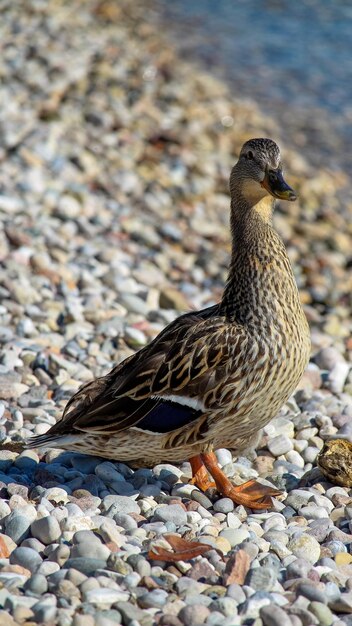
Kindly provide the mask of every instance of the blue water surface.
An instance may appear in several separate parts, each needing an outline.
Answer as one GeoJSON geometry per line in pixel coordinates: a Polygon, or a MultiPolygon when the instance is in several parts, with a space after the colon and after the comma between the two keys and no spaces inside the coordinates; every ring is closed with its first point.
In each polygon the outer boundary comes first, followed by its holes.
{"type": "Polygon", "coordinates": [[[235,96],[254,99],[261,109],[277,117],[282,127],[290,120],[288,116],[297,116],[304,133],[308,133],[311,141],[319,143],[319,149],[329,152],[332,157],[341,156],[341,150],[350,148],[345,139],[352,139],[352,0],[173,0],[160,0],[162,19],[175,35],[174,39],[183,56],[200,62],[207,68],[225,78],[231,86],[235,96]]]}

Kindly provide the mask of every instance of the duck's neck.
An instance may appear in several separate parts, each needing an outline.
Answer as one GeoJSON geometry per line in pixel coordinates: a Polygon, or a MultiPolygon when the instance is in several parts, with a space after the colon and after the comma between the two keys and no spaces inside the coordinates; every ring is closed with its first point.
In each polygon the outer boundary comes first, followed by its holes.
{"type": "Polygon", "coordinates": [[[267,196],[261,199],[255,204],[247,203],[241,195],[236,194],[236,200],[232,200],[231,209],[232,253],[228,279],[220,306],[226,317],[248,325],[259,310],[266,311],[269,301],[282,299],[286,290],[297,290],[284,246],[280,238],[272,226],[273,199],[267,196]]]}

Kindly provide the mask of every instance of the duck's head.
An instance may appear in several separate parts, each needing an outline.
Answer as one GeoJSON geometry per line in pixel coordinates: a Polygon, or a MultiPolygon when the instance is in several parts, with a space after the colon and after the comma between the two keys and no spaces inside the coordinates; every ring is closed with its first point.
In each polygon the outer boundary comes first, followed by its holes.
{"type": "Polygon", "coordinates": [[[265,138],[258,138],[247,141],[242,147],[238,161],[231,172],[230,183],[230,188],[232,196],[239,194],[243,197],[246,202],[252,206],[262,200],[266,195],[270,195],[278,199],[292,201],[296,200],[296,194],[283,178],[281,163],[281,157],[279,148],[273,140],[265,138]]]}

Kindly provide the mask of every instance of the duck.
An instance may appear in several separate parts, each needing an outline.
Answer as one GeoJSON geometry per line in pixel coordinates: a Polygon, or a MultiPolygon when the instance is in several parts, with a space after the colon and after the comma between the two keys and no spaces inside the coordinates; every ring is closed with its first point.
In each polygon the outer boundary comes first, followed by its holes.
{"type": "Polygon", "coordinates": [[[115,366],[110,372],[83,385],[67,403],[62,418],[44,434],[30,438],[27,448],[52,447],[80,452],[126,463],[133,467],[152,467],[160,463],[179,463],[189,459],[192,471],[192,484],[204,491],[213,488],[236,503],[256,509],[267,509],[280,491],[253,479],[239,485],[233,484],[217,463],[216,449],[228,448],[237,456],[257,440],[262,428],[274,417],[294,391],[308,363],[310,352],[310,334],[291,265],[283,242],[273,225],[273,212],[276,200],[295,201],[297,195],[284,179],[279,146],[270,138],[254,138],[245,142],[230,175],[230,226],[232,249],[227,280],[220,303],[184,314],[167,325],[150,343],[115,366]]]}

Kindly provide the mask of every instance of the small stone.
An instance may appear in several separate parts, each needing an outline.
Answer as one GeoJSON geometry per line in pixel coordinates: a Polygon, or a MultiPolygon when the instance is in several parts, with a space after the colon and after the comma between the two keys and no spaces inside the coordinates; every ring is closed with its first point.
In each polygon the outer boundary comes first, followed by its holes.
{"type": "Polygon", "coordinates": [[[227,514],[228,513],[233,511],[234,509],[234,505],[233,501],[229,498],[221,498],[214,503],[213,507],[215,511],[227,514]]]}
{"type": "Polygon", "coordinates": [[[169,505],[162,505],[157,507],[154,511],[154,517],[158,520],[165,522],[173,522],[176,526],[180,526],[187,523],[187,516],[186,512],[180,505],[176,504],[171,504],[169,505]]]}
{"type": "Polygon", "coordinates": [[[335,561],[336,565],[347,565],[351,563],[352,563],[352,555],[345,552],[337,552],[335,555],[335,561]]]}
{"type": "Polygon", "coordinates": [[[271,454],[276,457],[283,455],[292,450],[293,450],[293,444],[292,440],[285,435],[281,434],[269,440],[267,446],[271,454]]]}
{"type": "Polygon", "coordinates": [[[267,567],[252,568],[247,574],[245,583],[257,591],[271,591],[276,583],[277,577],[275,571],[267,567]]]}
{"type": "Polygon", "coordinates": [[[24,585],[25,590],[30,592],[36,595],[41,596],[48,591],[48,585],[47,578],[42,574],[33,574],[24,585]]]}
{"type": "Polygon", "coordinates": [[[319,626],[331,626],[334,620],[334,617],[330,609],[323,603],[316,601],[314,601],[309,604],[308,609],[311,613],[317,617],[319,621],[319,626]]]}
{"type": "Polygon", "coordinates": [[[18,547],[10,554],[10,563],[22,566],[33,573],[42,562],[41,556],[34,550],[30,548],[22,547],[18,547]]]}
{"type": "Polygon", "coordinates": [[[120,513],[124,513],[128,514],[133,513],[140,513],[140,509],[136,501],[130,497],[121,495],[108,495],[103,498],[103,511],[113,511],[113,514],[120,513]],[[111,508],[113,505],[113,509],[111,508]]]}
{"type": "Polygon", "coordinates": [[[138,603],[141,608],[162,608],[165,604],[167,600],[168,596],[167,592],[162,589],[155,589],[146,594],[139,596],[138,603]]]}
{"type": "Polygon", "coordinates": [[[264,626],[293,626],[290,618],[286,611],[277,605],[272,604],[269,606],[264,606],[260,609],[259,614],[264,626]]]}
{"type": "Polygon", "coordinates": [[[5,530],[7,535],[17,544],[21,543],[25,538],[29,536],[29,532],[31,523],[29,519],[18,512],[14,510],[14,514],[6,520],[5,525],[5,530]]]}
{"type": "Polygon", "coordinates": [[[56,541],[60,537],[61,533],[60,525],[57,520],[53,517],[49,515],[41,518],[32,522],[31,527],[31,532],[33,536],[46,545],[48,545],[56,541]]]}
{"type": "Polygon", "coordinates": [[[287,546],[290,551],[298,558],[305,559],[311,563],[315,563],[319,560],[320,556],[320,546],[316,539],[307,534],[303,534],[298,537],[291,539],[287,546]]]}
{"type": "Polygon", "coordinates": [[[196,624],[204,624],[210,614],[210,610],[206,606],[194,604],[190,606],[186,606],[180,610],[178,616],[182,623],[186,626],[193,626],[196,624]]]}
{"type": "Polygon", "coordinates": [[[232,463],[233,460],[231,451],[227,449],[223,448],[219,448],[221,449],[217,449],[215,453],[217,458],[218,464],[222,467],[226,466],[228,464],[232,463]]]}

